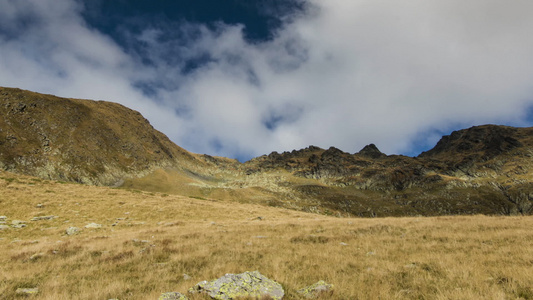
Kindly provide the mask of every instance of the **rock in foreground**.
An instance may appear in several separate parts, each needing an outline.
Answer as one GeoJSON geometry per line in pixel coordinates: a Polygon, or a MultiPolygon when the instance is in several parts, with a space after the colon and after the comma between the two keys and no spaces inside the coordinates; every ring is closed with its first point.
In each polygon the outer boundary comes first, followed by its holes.
{"type": "Polygon", "coordinates": [[[157,299],[160,300],[188,300],[188,298],[184,295],[180,293],[176,292],[167,292],[169,293],[164,293],[157,299]]]}
{"type": "Polygon", "coordinates": [[[68,227],[70,228],[66,229],[66,234],[70,236],[70,235],[74,235],[79,233],[80,231],[80,229],[76,227],[68,227]]]}
{"type": "Polygon", "coordinates": [[[214,299],[226,300],[235,299],[239,297],[262,297],[267,296],[275,300],[283,299],[284,293],[283,287],[278,283],[264,276],[257,271],[252,272],[246,272],[239,274],[228,274],[214,281],[202,281],[188,291],[192,293],[205,293],[214,299]]]}
{"type": "Polygon", "coordinates": [[[298,290],[298,294],[299,294],[304,297],[309,299],[313,299],[316,298],[325,293],[329,293],[333,290],[333,285],[327,283],[322,280],[321,280],[316,283],[308,287],[298,290]]]}

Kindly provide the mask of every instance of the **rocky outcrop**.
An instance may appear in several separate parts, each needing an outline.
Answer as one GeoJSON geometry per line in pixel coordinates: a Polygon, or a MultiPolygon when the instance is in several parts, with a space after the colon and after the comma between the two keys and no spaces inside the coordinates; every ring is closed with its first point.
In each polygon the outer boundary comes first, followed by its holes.
{"type": "Polygon", "coordinates": [[[76,227],[70,227],[66,229],[65,234],[69,236],[78,234],[80,231],[80,229],[76,227]]]}
{"type": "Polygon", "coordinates": [[[167,292],[169,293],[165,293],[161,294],[158,300],[188,300],[188,297],[178,292],[167,292]]]}
{"type": "Polygon", "coordinates": [[[357,154],[361,156],[370,158],[375,159],[386,157],[386,154],[382,153],[377,147],[375,144],[370,144],[366,146],[361,150],[357,153],[357,154]]]}
{"type": "Polygon", "coordinates": [[[248,174],[268,173],[280,169],[290,172],[294,176],[315,180],[315,184],[288,185],[279,180],[279,185],[294,192],[284,192],[293,198],[297,198],[316,201],[317,205],[304,207],[306,211],[327,213],[332,211],[365,217],[370,216],[431,215],[456,214],[533,214],[533,198],[528,191],[533,167],[533,128],[517,128],[504,126],[484,125],[454,132],[449,136],[444,136],[434,149],[423,153],[417,157],[409,157],[398,155],[385,155],[374,145],[365,146],[362,150],[354,154],[347,153],[333,147],[326,150],[315,147],[279,154],[275,152],[249,161],[244,164],[248,174]]]}
{"type": "Polygon", "coordinates": [[[333,285],[331,284],[326,283],[326,282],[322,280],[310,286],[304,288],[297,291],[298,294],[305,298],[310,299],[314,299],[323,296],[325,296],[333,291],[333,285]]]}
{"type": "Polygon", "coordinates": [[[51,215],[49,216],[40,216],[34,217],[30,220],[32,221],[49,220],[51,220],[57,218],[57,216],[51,215]]]}
{"type": "Polygon", "coordinates": [[[278,283],[264,276],[257,271],[247,272],[239,274],[227,274],[220,278],[213,281],[202,281],[189,290],[192,293],[204,293],[215,299],[226,300],[235,299],[241,297],[254,297],[258,298],[265,297],[269,297],[274,300],[279,300],[283,298],[284,294],[283,287],[278,283]]]}
{"type": "Polygon", "coordinates": [[[507,126],[485,125],[483,126],[477,126],[467,129],[452,132],[451,135],[443,136],[434,148],[419,155],[419,157],[428,158],[444,157],[448,160],[454,156],[463,154],[474,155],[480,159],[486,160],[520,147],[524,145],[518,139],[533,135],[533,129],[521,128],[516,128],[507,126]]]}

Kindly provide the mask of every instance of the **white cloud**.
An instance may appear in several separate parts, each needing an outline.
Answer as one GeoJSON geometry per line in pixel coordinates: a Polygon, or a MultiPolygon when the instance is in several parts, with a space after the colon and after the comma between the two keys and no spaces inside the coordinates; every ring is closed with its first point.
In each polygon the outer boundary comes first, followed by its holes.
{"type": "Polygon", "coordinates": [[[312,8],[305,14],[292,16],[270,41],[250,43],[243,38],[243,27],[220,24],[215,31],[195,24],[170,25],[164,28],[148,28],[133,41],[143,45],[142,55],[151,59],[150,65],[125,52],[107,36],[88,27],[80,16],[81,7],[71,0],[33,0],[29,6],[19,1],[0,1],[0,32],[16,33],[0,35],[0,80],[3,84],[73,97],[104,99],[122,103],[140,111],[179,145],[193,151],[228,156],[249,156],[304,147],[311,144],[328,147],[332,145],[353,153],[367,144],[374,143],[387,153],[412,151],[412,141],[434,140],[434,130],[488,123],[530,125],[523,111],[533,104],[533,1],[474,0],[466,2],[457,0],[407,1],[332,0],[326,1],[310,0],[312,8]],[[16,21],[29,16],[39,21],[39,26],[23,27],[16,21]],[[152,84],[153,92],[149,98],[136,85],[140,82],[152,84]],[[195,58],[198,65],[186,65],[195,58]]]}
{"type": "Polygon", "coordinates": [[[167,134],[179,137],[181,132],[174,130],[182,124],[167,107],[158,105],[146,97],[131,85],[139,78],[143,78],[144,67],[133,60],[112,40],[101,33],[89,28],[80,15],[82,7],[72,0],[37,0],[21,1],[1,0],[0,5],[0,55],[0,82],[2,86],[18,87],[35,91],[70,97],[115,101],[142,112],[150,120],[156,120],[160,129],[164,129],[163,122],[172,123],[176,126],[166,128],[167,134]]]}

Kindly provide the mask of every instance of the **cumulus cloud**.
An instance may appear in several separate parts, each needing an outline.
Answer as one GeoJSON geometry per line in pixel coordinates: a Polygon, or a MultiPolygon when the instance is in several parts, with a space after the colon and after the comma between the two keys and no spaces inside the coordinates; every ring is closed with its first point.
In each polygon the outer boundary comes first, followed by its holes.
{"type": "Polygon", "coordinates": [[[146,27],[141,33],[124,32],[133,48],[125,49],[106,35],[89,27],[80,15],[84,6],[73,0],[45,0],[19,1],[5,0],[0,3],[0,81],[2,85],[14,86],[67,96],[117,101],[142,112],[151,122],[179,145],[196,152],[245,158],[270,152],[296,149],[312,144],[324,147],[335,146],[349,152],[356,152],[366,144],[375,143],[386,153],[412,153],[435,142],[439,134],[453,128],[489,123],[531,125],[525,112],[533,103],[533,2],[524,0],[509,2],[497,0],[475,0],[466,2],[457,0],[410,1],[406,3],[390,0],[375,1],[309,0],[305,11],[282,19],[284,24],[266,41],[247,41],[243,25],[218,24],[214,29],[200,24],[176,23],[146,27]]]}

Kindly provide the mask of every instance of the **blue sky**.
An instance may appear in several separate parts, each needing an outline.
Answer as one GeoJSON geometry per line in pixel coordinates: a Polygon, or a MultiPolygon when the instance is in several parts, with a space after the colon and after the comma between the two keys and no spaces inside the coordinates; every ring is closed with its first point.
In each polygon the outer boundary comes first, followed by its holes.
{"type": "Polygon", "coordinates": [[[266,0],[258,1],[232,0],[162,1],[122,0],[0,0],[0,85],[69,97],[114,101],[139,111],[159,130],[166,134],[177,144],[193,152],[232,157],[244,160],[273,151],[288,151],[314,145],[324,148],[335,146],[351,154],[374,142],[384,153],[414,155],[432,147],[442,135],[461,128],[489,123],[519,126],[533,126],[533,1],[526,0],[505,1],[501,0],[416,0],[405,2],[390,0],[377,1],[363,0],[266,0]]]}

